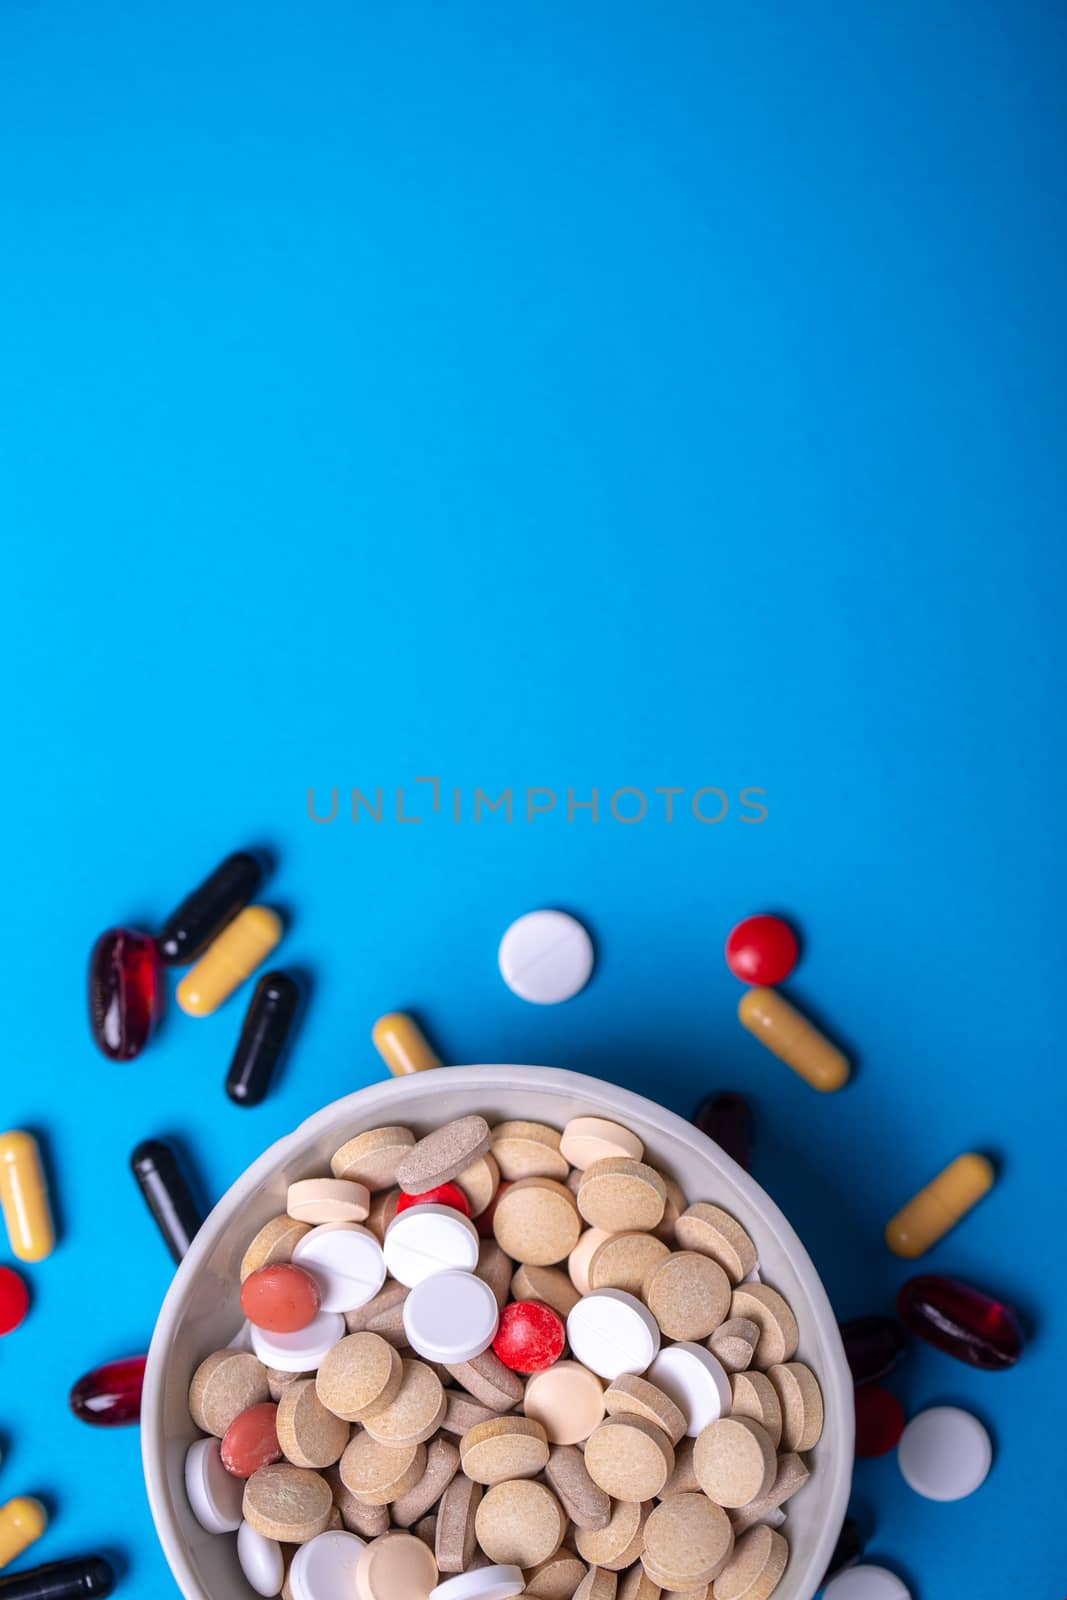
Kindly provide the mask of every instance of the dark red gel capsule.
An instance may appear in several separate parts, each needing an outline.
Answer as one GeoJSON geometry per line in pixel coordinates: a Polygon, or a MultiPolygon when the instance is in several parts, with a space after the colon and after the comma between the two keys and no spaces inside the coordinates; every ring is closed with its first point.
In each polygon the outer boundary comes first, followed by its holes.
{"type": "Polygon", "coordinates": [[[112,928],[101,935],[94,945],[90,958],[88,992],[90,1026],[94,1041],[102,1052],[112,1060],[122,1061],[134,1059],[145,1047],[157,1018],[161,1003],[160,965],[154,940],[137,931],[125,928],[112,928]]]}
{"type": "Polygon", "coordinates": [[[876,1381],[887,1375],[897,1364],[903,1352],[905,1340],[903,1331],[894,1318],[882,1315],[867,1315],[839,1324],[848,1363],[856,1386],[876,1381]]]}
{"type": "Polygon", "coordinates": [[[1013,1366],[1022,1354],[1023,1336],[1017,1315],[1011,1307],[960,1281],[934,1275],[919,1275],[907,1281],[899,1291],[897,1303],[898,1314],[908,1331],[963,1362],[984,1370],[997,1371],[1013,1366]]]}
{"type": "Polygon", "coordinates": [[[146,1357],[138,1356],[107,1363],[86,1374],[75,1383],[70,1392],[69,1401],[72,1410],[79,1419],[95,1426],[110,1427],[138,1423],[139,1419],[146,1357]]]}
{"type": "Polygon", "coordinates": [[[750,1169],[754,1136],[754,1120],[750,1107],[741,1095],[733,1092],[721,1092],[707,1096],[698,1106],[692,1119],[696,1127],[715,1142],[746,1171],[750,1169]]]}
{"type": "Polygon", "coordinates": [[[855,1389],[855,1455],[859,1458],[872,1458],[884,1455],[897,1445],[905,1426],[905,1415],[900,1400],[889,1391],[874,1383],[855,1389]]]}

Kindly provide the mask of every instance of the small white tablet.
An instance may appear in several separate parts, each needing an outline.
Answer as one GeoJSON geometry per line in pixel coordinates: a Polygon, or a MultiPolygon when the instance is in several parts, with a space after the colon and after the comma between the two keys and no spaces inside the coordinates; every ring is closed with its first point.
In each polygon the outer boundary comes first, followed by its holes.
{"type": "Polygon", "coordinates": [[[636,1297],[623,1290],[601,1289],[589,1293],[576,1303],[567,1319],[567,1339],[575,1359],[602,1378],[611,1381],[625,1374],[644,1374],[659,1352],[660,1332],[654,1317],[636,1297]]]}

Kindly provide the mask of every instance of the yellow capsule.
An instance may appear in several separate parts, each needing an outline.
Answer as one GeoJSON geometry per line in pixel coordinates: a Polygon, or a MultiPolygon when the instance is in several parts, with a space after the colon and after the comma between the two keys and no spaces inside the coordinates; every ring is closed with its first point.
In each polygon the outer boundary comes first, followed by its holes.
{"type": "Polygon", "coordinates": [[[375,1024],[372,1033],[373,1042],[393,1075],[400,1076],[437,1068],[443,1065],[411,1015],[397,1012],[383,1015],[375,1024]]]}
{"type": "Polygon", "coordinates": [[[990,1160],[980,1154],[969,1152],[958,1157],[912,1198],[888,1223],[885,1234],[887,1245],[896,1255],[907,1258],[920,1257],[947,1232],[990,1190],[996,1178],[990,1160]]]}
{"type": "Polygon", "coordinates": [[[12,1250],[20,1260],[30,1262],[43,1260],[53,1252],[55,1237],[45,1176],[37,1142],[31,1134],[22,1130],[11,1130],[0,1135],[0,1201],[12,1250]]]}
{"type": "Polygon", "coordinates": [[[754,987],[746,991],[740,1002],[738,1014],[742,1023],[755,1037],[817,1090],[827,1093],[841,1088],[849,1077],[849,1065],[846,1057],[774,988],[754,987]]]}
{"type": "Polygon", "coordinates": [[[282,937],[283,925],[277,913],[261,904],[246,908],[228,925],[181,981],[177,990],[178,1003],[186,1013],[196,1016],[210,1015],[246,980],[274,949],[282,937]]]}
{"type": "Polygon", "coordinates": [[[20,1555],[44,1533],[48,1520],[46,1511],[39,1501],[30,1497],[21,1496],[12,1499],[0,1508],[0,1570],[20,1555]]]}

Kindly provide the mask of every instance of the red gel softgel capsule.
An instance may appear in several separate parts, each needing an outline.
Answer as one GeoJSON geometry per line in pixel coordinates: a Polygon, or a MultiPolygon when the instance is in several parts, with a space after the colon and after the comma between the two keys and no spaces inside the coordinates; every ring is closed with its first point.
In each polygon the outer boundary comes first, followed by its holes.
{"type": "Polygon", "coordinates": [[[898,1293],[897,1309],[901,1320],[909,1331],[944,1352],[973,1366],[990,1371],[1002,1370],[1016,1364],[1022,1352],[1023,1336],[1017,1315],[1013,1308],[960,1281],[935,1275],[919,1275],[907,1281],[898,1293]]]}
{"type": "Polygon", "coordinates": [[[513,1371],[525,1375],[546,1370],[560,1358],[565,1344],[565,1325],[558,1312],[543,1303],[531,1300],[512,1303],[506,1306],[501,1314],[498,1331],[492,1343],[492,1349],[501,1361],[513,1371]]]}
{"type": "Polygon", "coordinates": [[[697,1107],[692,1119],[695,1126],[714,1141],[746,1171],[750,1170],[755,1130],[751,1108],[740,1094],[729,1090],[707,1096],[697,1107]]]}
{"type": "Polygon", "coordinates": [[[133,1424],[139,1421],[146,1356],[137,1356],[104,1364],[79,1379],[70,1391],[69,1400],[71,1409],[80,1420],[95,1426],[109,1427],[133,1424]]]}
{"type": "Polygon", "coordinates": [[[26,1317],[29,1307],[29,1293],[25,1281],[14,1269],[0,1265],[0,1336],[8,1334],[18,1328],[26,1317]]]}
{"type": "Polygon", "coordinates": [[[745,983],[764,986],[774,986],[784,981],[795,968],[799,954],[798,943],[794,932],[784,920],[772,915],[764,914],[746,918],[735,927],[728,936],[725,953],[728,966],[735,976],[745,983]]]}
{"type": "Polygon", "coordinates": [[[317,1282],[309,1272],[297,1265],[290,1263],[265,1266],[250,1274],[242,1286],[240,1296],[241,1308],[248,1320],[259,1328],[276,1333],[292,1333],[307,1327],[319,1310],[321,1295],[317,1282]]]}
{"type": "Polygon", "coordinates": [[[453,1208],[469,1218],[470,1214],[469,1200],[458,1186],[449,1182],[440,1185],[418,1194],[401,1193],[396,1206],[397,1214],[420,1204],[431,1203],[453,1208]]]}
{"type": "Polygon", "coordinates": [[[246,1409],[231,1423],[221,1442],[221,1459],[226,1470],[236,1477],[247,1478],[260,1468],[278,1461],[283,1457],[278,1441],[276,1424],[277,1404],[264,1402],[246,1409]]]}
{"type": "Polygon", "coordinates": [[[88,987],[89,1019],[93,1039],[100,1050],[112,1060],[125,1061],[135,1058],[147,1043],[159,1013],[162,994],[158,954],[153,940],[140,932],[125,928],[113,928],[100,935],[90,956],[88,987]]]}
{"type": "Polygon", "coordinates": [[[477,1218],[473,1219],[475,1228],[482,1239],[494,1239],[493,1221],[497,1205],[505,1192],[511,1186],[507,1180],[501,1182],[491,1202],[477,1218]]]}
{"type": "Polygon", "coordinates": [[[887,1375],[897,1364],[903,1352],[905,1341],[903,1330],[893,1317],[875,1314],[856,1318],[840,1324],[840,1330],[848,1363],[856,1386],[875,1381],[887,1375]]]}
{"type": "Polygon", "coordinates": [[[896,1446],[905,1427],[905,1414],[900,1401],[892,1393],[876,1384],[869,1384],[854,1391],[856,1419],[855,1455],[861,1458],[871,1458],[884,1455],[896,1446]]]}

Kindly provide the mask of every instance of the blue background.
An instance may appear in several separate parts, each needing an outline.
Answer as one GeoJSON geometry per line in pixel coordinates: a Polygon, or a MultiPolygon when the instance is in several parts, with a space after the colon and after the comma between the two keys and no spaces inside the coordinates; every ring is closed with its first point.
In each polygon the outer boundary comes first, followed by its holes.
{"type": "Polygon", "coordinates": [[[842,1316],[888,1307],[908,1271],[881,1243],[885,1218],[959,1150],[989,1149],[1002,1163],[999,1187],[927,1260],[1011,1297],[1035,1329],[1025,1360],[1009,1375],[983,1376],[922,1347],[893,1382],[908,1407],[960,1401],[989,1422],[998,1459],[980,1494],[948,1507],[913,1496],[890,1458],[858,1466],[855,1496],[876,1556],[906,1575],[918,1600],[1064,1592],[1062,1314],[1062,757],[1055,738],[1063,681],[1064,13],[1040,2],[521,4],[5,4],[0,13],[0,507],[7,553],[3,637],[8,669],[2,1123],[39,1128],[47,1144],[63,1240],[32,1278],[33,1319],[2,1347],[2,1495],[39,1491],[54,1509],[40,1559],[101,1545],[125,1552],[135,1595],[172,1593],[143,1500],[136,1433],[92,1433],[65,1415],[68,1384],[97,1361],[145,1348],[171,1266],[126,1170],[129,1148],[147,1134],[179,1137],[205,1196],[216,1197],[266,1144],[321,1104],[381,1075],[368,1031],[383,1009],[416,1007],[447,1059],[552,1062],[649,1089],[683,1112],[712,1087],[743,1087],[759,1115],[758,1176],[799,1226],[842,1316]],[[206,1022],[171,1011],[151,1052],[121,1068],[94,1053],[82,1010],[85,956],[103,925],[157,921],[229,848],[260,841],[278,853],[269,897],[293,918],[281,956],[315,978],[306,1025],[277,1092],[254,1112],[233,1109],[220,1090],[246,995],[206,1022]],[[721,945],[739,915],[782,907],[802,926],[806,950],[790,991],[857,1053],[854,1083],[821,1099],[742,1032],[721,945]],[[496,975],[495,944],[512,917],[544,903],[579,911],[599,944],[595,981],[574,1003],[542,1010],[516,1000],[496,975]],[[560,803],[535,822],[469,819],[474,788],[551,786],[560,803]],[[734,802],[720,825],[701,825],[687,808],[693,790],[714,784],[734,802]],[[345,821],[350,786],[384,789],[388,821],[345,821]],[[650,795],[642,824],[612,821],[607,797],[624,785],[650,795]],[[343,789],[339,820],[317,827],[307,816],[308,787],[343,789]],[[427,809],[429,774],[463,794],[462,822],[427,809]],[[743,823],[736,798],[746,784],[766,789],[767,822],[743,823]],[[686,788],[670,826],[655,785],[686,788]],[[565,810],[598,786],[602,819],[565,810]],[[395,821],[397,786],[420,825],[395,821]]]}

